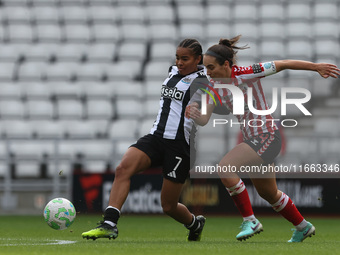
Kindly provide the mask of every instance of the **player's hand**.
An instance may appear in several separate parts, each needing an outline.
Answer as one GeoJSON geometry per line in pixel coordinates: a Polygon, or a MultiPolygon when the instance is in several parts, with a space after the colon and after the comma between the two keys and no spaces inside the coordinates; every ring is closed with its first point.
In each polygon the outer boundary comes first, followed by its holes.
{"type": "Polygon", "coordinates": [[[190,118],[194,120],[199,118],[201,117],[201,113],[199,109],[199,104],[195,102],[192,103],[186,107],[185,113],[185,117],[189,119],[190,118]]]}
{"type": "Polygon", "coordinates": [[[323,63],[319,63],[318,62],[317,67],[316,71],[324,78],[327,78],[331,76],[332,77],[337,79],[340,74],[340,70],[337,66],[333,64],[323,63]]]}

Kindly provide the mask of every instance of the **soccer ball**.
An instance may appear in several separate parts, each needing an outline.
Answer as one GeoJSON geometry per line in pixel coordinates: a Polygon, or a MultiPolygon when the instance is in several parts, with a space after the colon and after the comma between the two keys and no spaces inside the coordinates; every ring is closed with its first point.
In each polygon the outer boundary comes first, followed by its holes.
{"type": "Polygon", "coordinates": [[[62,230],[67,228],[74,222],[76,215],[76,211],[74,205],[68,200],[64,198],[55,198],[50,201],[45,207],[43,215],[45,220],[50,227],[56,230],[62,230]]]}

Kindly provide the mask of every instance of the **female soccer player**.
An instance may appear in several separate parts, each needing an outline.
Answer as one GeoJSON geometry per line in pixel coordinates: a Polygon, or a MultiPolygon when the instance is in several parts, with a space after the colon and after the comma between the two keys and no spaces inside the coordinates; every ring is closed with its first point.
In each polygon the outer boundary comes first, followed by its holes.
{"type": "MultiPolygon", "coordinates": [[[[244,95],[245,104],[244,115],[236,115],[240,123],[247,123],[250,119],[253,125],[240,125],[244,141],[236,146],[221,159],[219,166],[234,166],[239,170],[241,166],[254,166],[271,165],[281,149],[280,133],[271,115],[257,115],[251,112],[247,106],[247,90],[252,87],[254,102],[254,108],[258,110],[269,110],[259,79],[286,69],[316,71],[324,78],[332,77],[336,78],[340,71],[335,65],[324,63],[314,63],[306,61],[292,60],[282,60],[263,63],[258,63],[248,67],[240,67],[235,64],[236,50],[247,48],[234,45],[239,41],[240,35],[231,39],[221,39],[218,44],[211,46],[204,55],[204,64],[207,69],[207,73],[212,79],[212,83],[229,83],[241,89],[244,95]],[[265,125],[258,125],[257,121],[265,125]]],[[[296,228],[289,242],[302,242],[305,238],[315,234],[315,227],[309,222],[305,220],[289,197],[277,188],[275,174],[270,173],[262,178],[257,178],[258,176],[250,175],[252,182],[260,196],[271,204],[272,208],[293,224],[296,228]]],[[[239,240],[244,240],[263,230],[262,224],[255,218],[247,191],[243,182],[236,173],[229,173],[228,176],[220,175],[221,180],[228,191],[244,220],[241,226],[241,232],[235,237],[239,240]]],[[[202,116],[198,103],[194,102],[187,107],[185,114],[187,118],[194,119],[197,124],[204,125],[208,122],[214,107],[212,103],[207,106],[207,114],[202,116]]],[[[224,102],[231,112],[233,111],[233,96],[229,90],[223,89],[218,93],[223,97],[224,102]]]]}
{"type": "Polygon", "coordinates": [[[82,233],[83,238],[91,239],[104,238],[115,239],[118,235],[117,223],[120,216],[120,211],[128,195],[130,186],[130,178],[137,173],[147,169],[153,166],[162,166],[163,170],[163,183],[161,193],[161,204],[164,212],[168,215],[184,225],[189,230],[188,241],[199,241],[205,222],[205,218],[201,215],[196,217],[188,210],[186,206],[178,202],[183,185],[188,176],[191,165],[189,139],[195,132],[196,126],[193,120],[184,118],[185,109],[197,89],[198,93],[202,83],[206,84],[209,82],[204,72],[204,68],[202,65],[202,48],[199,42],[194,39],[185,39],[178,46],[176,52],[176,65],[170,67],[168,76],[163,83],[161,91],[160,108],[155,122],[149,134],[142,137],[134,144],[129,147],[115,171],[115,176],[110,195],[109,204],[104,213],[104,220],[101,225],[87,232],[82,233]]]}

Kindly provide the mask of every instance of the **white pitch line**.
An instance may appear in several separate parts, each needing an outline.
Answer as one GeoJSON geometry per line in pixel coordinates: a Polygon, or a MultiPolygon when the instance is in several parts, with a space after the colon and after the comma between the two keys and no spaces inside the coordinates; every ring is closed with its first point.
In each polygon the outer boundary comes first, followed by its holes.
{"type": "Polygon", "coordinates": [[[1,238],[0,237],[0,241],[17,241],[20,243],[6,244],[0,244],[0,246],[20,246],[25,245],[25,246],[29,245],[33,246],[46,245],[58,245],[73,244],[77,242],[77,241],[59,240],[47,240],[45,241],[50,241],[52,242],[44,243],[28,243],[34,241],[30,239],[23,240],[23,239],[1,238]],[[26,240],[27,242],[27,243],[25,242],[26,240]]]}

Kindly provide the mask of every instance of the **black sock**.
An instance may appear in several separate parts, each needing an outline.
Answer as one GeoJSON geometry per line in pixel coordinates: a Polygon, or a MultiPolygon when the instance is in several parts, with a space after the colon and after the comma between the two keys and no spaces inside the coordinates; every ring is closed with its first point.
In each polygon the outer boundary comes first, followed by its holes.
{"type": "Polygon", "coordinates": [[[105,210],[104,215],[104,221],[110,221],[116,224],[117,224],[118,220],[120,216],[120,211],[115,208],[109,207],[105,210]]]}
{"type": "Polygon", "coordinates": [[[200,223],[193,214],[193,221],[188,225],[186,225],[186,228],[190,230],[195,230],[199,227],[200,223]]]}

